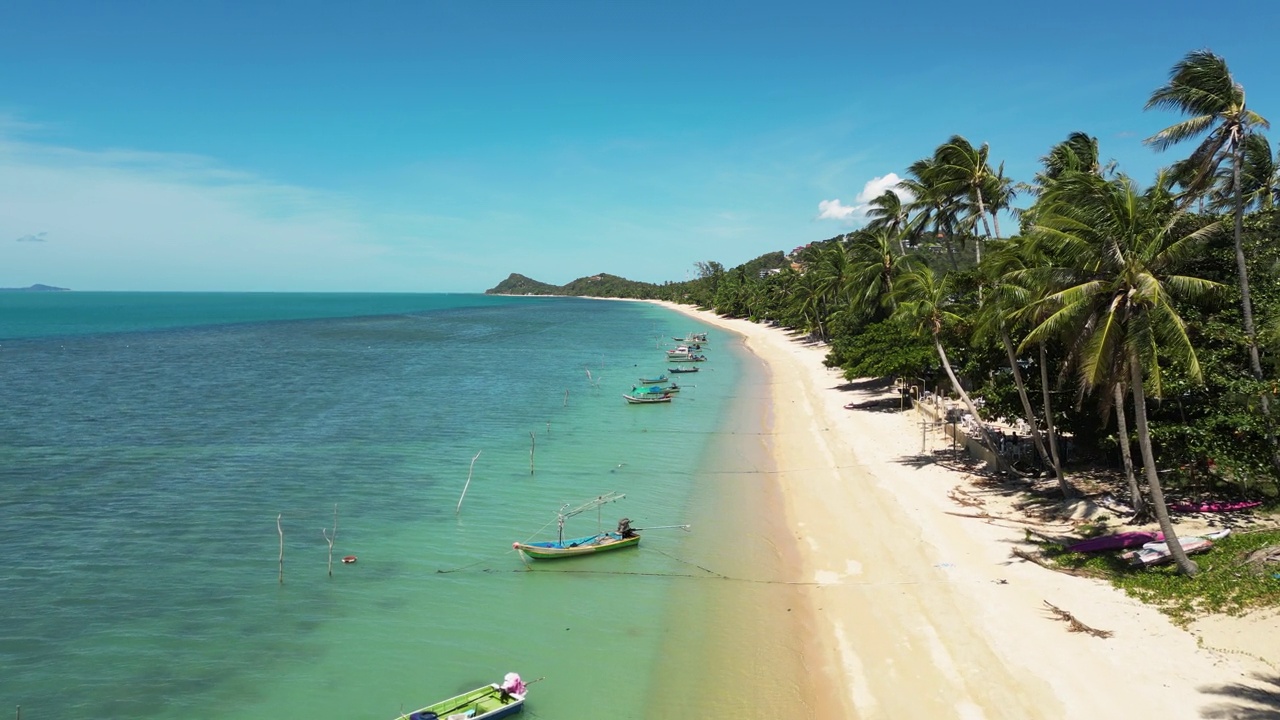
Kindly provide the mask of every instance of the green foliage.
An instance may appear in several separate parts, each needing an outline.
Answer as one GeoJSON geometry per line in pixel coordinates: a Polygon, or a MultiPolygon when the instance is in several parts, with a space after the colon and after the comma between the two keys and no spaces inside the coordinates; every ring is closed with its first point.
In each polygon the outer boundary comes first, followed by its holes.
{"type": "Polygon", "coordinates": [[[889,319],[861,328],[845,330],[844,323],[833,323],[833,335],[829,354],[825,362],[829,366],[842,368],[845,378],[900,376],[917,377],[927,374],[931,377],[938,362],[932,342],[915,333],[900,321],[889,319]]]}

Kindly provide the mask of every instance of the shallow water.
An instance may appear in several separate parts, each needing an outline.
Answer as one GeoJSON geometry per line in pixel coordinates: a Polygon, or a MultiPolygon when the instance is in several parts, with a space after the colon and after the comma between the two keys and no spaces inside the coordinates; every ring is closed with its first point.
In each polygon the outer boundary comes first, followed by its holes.
{"type": "MultiPolygon", "coordinates": [[[[677,524],[716,515],[700,476],[738,392],[743,356],[714,328],[703,371],[679,379],[685,391],[670,405],[630,407],[619,397],[637,378],[665,368],[659,349],[696,325],[675,313],[645,304],[566,299],[465,296],[279,296],[72,293],[0,298],[0,467],[3,473],[0,573],[5,622],[0,629],[0,699],[29,719],[89,714],[113,718],[391,717],[513,671],[540,682],[531,689],[528,709],[545,718],[647,717],[670,648],[669,633],[692,586],[685,558],[702,552],[698,532],[651,531],[638,550],[524,568],[510,542],[552,536],[556,509],[613,490],[628,496],[599,514],[605,528],[625,514],[638,526],[677,524]],[[332,578],[322,528],[331,528],[338,510],[332,578]],[[284,534],[284,584],[279,583],[277,514],[284,534]],[[473,477],[459,514],[454,509],[477,451],[473,477]]],[[[594,533],[597,518],[591,512],[568,521],[568,533],[594,533]]]]}

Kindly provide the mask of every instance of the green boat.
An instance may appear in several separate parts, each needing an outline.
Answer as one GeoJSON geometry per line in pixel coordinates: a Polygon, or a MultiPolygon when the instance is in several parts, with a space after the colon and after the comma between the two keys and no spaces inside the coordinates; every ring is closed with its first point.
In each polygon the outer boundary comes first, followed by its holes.
{"type": "Polygon", "coordinates": [[[526,685],[516,673],[508,673],[501,684],[493,683],[422,708],[407,715],[401,714],[396,720],[494,720],[518,714],[522,711],[526,694],[526,685]]]}

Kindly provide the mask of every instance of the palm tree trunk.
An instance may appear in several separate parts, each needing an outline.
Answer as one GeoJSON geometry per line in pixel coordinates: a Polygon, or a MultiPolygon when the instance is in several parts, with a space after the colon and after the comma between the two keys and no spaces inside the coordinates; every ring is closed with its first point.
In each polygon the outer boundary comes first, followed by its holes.
{"type": "MultiPolygon", "coordinates": [[[[1242,245],[1243,225],[1243,200],[1241,182],[1241,169],[1243,149],[1242,138],[1237,138],[1232,152],[1233,170],[1234,220],[1234,249],[1242,301],[1243,324],[1249,351],[1251,369],[1255,379],[1261,381],[1264,377],[1261,365],[1253,316],[1246,260],[1242,245]]],[[[1268,441],[1271,447],[1271,461],[1274,469],[1280,470],[1280,445],[1271,418],[1270,400],[1265,391],[1260,396],[1260,408],[1264,416],[1268,441]]]]}
{"type": "Polygon", "coordinates": [[[1146,504],[1134,472],[1126,416],[1124,408],[1124,384],[1118,382],[1113,385],[1114,402],[1117,427],[1117,440],[1130,493],[1131,503],[1136,515],[1141,516],[1146,512],[1146,504]]]}
{"type": "Polygon", "coordinates": [[[1164,538],[1180,571],[1187,576],[1195,576],[1199,567],[1185,553],[1177,537],[1171,522],[1156,468],[1147,421],[1141,364],[1135,350],[1130,349],[1129,356],[1131,379],[1131,387],[1135,408],[1135,422],[1150,492],[1152,504],[1164,538]]]}
{"type": "Polygon", "coordinates": [[[1017,359],[1015,350],[1007,331],[1002,327],[1000,333],[1002,343],[1006,351],[1018,394],[1023,407],[1024,417],[1029,426],[1035,448],[1045,465],[1053,465],[1039,429],[1037,421],[1027,393],[1025,383],[1017,359]]]}
{"type": "Polygon", "coordinates": [[[1059,486],[1064,498],[1073,496],[1075,494],[1063,471],[1053,416],[1050,389],[1047,356],[1045,344],[1042,340],[1039,344],[1039,356],[1045,421],[1053,467],[1059,486]]]}
{"type": "MultiPolygon", "coordinates": [[[[991,235],[991,228],[987,221],[985,207],[981,191],[980,189],[975,189],[978,206],[979,216],[988,239],[991,235]]],[[[982,242],[981,238],[975,237],[976,264],[981,264],[981,246],[982,242]]]]}
{"type": "Polygon", "coordinates": [[[982,421],[979,411],[958,381],[950,364],[944,349],[937,335],[934,334],[935,348],[944,369],[949,379],[976,422],[986,444],[991,450],[996,459],[998,469],[1006,472],[1012,470],[999,452],[999,446],[995,444],[982,421]]]}

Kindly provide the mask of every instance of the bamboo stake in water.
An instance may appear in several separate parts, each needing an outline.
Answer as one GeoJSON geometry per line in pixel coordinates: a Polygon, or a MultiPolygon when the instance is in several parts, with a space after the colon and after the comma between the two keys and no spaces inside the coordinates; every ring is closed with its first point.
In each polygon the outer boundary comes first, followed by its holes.
{"type": "Polygon", "coordinates": [[[284,549],[283,534],[281,523],[282,514],[278,514],[277,521],[277,527],[280,539],[279,560],[279,584],[283,586],[283,551],[284,549]]]}
{"type": "Polygon", "coordinates": [[[333,546],[336,539],[336,534],[338,522],[337,513],[337,503],[334,506],[334,523],[331,537],[327,530],[322,528],[322,533],[328,543],[328,575],[332,578],[332,568],[333,546]]]}
{"type": "Polygon", "coordinates": [[[569,391],[567,388],[565,391],[563,403],[562,407],[567,407],[567,405],[569,397],[569,391]]]}
{"type": "Polygon", "coordinates": [[[460,508],[472,478],[472,474],[476,460],[480,455],[482,451],[478,451],[471,461],[467,480],[455,510],[455,514],[460,513],[460,508]]]}
{"type": "Polygon", "coordinates": [[[530,457],[530,474],[534,475],[534,454],[536,447],[536,434],[532,431],[530,431],[531,440],[530,457]]]}

